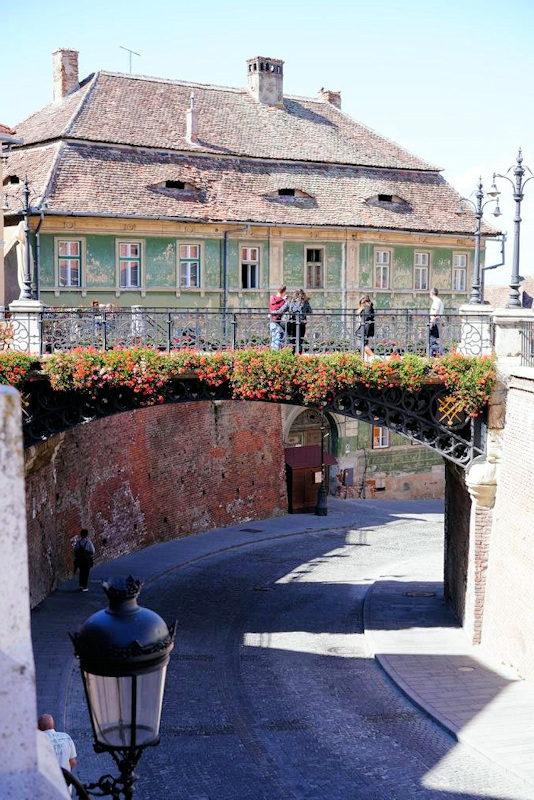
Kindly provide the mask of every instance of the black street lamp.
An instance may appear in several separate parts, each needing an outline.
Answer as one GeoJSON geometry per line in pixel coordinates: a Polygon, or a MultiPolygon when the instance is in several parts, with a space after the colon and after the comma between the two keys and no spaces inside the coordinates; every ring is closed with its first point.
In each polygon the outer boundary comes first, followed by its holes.
{"type": "Polygon", "coordinates": [[[481,304],[483,301],[483,294],[481,290],[482,276],[480,265],[481,239],[481,226],[484,206],[494,202],[498,203],[492,215],[498,217],[502,215],[499,207],[497,198],[489,193],[490,199],[483,203],[484,195],[482,180],[480,177],[477,189],[475,194],[476,202],[468,198],[460,198],[457,211],[458,216],[467,213],[464,204],[467,203],[471,205],[475,212],[475,231],[474,233],[475,243],[473,277],[472,289],[469,304],[481,304]]]}
{"type": "Polygon", "coordinates": [[[321,433],[321,482],[318,490],[317,499],[314,511],[315,515],[322,516],[326,516],[328,512],[327,503],[327,498],[325,478],[324,450],[325,426],[325,419],[324,414],[321,410],[321,425],[320,429],[321,433]]]}
{"type": "MultiPolygon", "coordinates": [[[[23,216],[24,222],[25,249],[24,258],[24,265],[23,286],[21,290],[20,300],[33,300],[34,298],[31,263],[31,231],[29,219],[31,214],[37,213],[41,213],[40,209],[36,210],[31,205],[32,193],[29,186],[28,178],[25,177],[20,195],[15,194],[10,196],[19,204],[23,216]]],[[[7,193],[4,200],[3,211],[11,211],[7,193]]]]}
{"type": "Polygon", "coordinates": [[[520,252],[521,203],[524,196],[524,187],[534,176],[529,167],[523,167],[523,159],[521,147],[517,153],[516,164],[511,166],[504,175],[494,173],[492,186],[488,193],[491,197],[496,198],[501,194],[496,185],[496,178],[507,180],[513,186],[513,196],[515,203],[514,228],[514,243],[512,273],[510,285],[509,300],[506,307],[514,308],[521,307],[519,288],[521,280],[519,272],[520,252]],[[523,181],[526,171],[530,172],[530,177],[523,181]],[[510,171],[513,171],[514,179],[507,176],[510,171]]]}
{"type": "Polygon", "coordinates": [[[116,800],[132,800],[136,778],[134,770],[145,747],[159,744],[159,731],[166,673],[170,653],[174,646],[175,624],[170,629],[158,614],[136,604],[142,583],[130,576],[126,579],[119,579],[102,584],[109,600],[109,608],[98,611],[86,620],[78,633],[70,635],[79,661],[93,731],[95,753],[109,752],[119,768],[120,776],[103,775],[97,782],[81,787],[78,781],[73,781],[80,796],[108,796],[116,800]]]}

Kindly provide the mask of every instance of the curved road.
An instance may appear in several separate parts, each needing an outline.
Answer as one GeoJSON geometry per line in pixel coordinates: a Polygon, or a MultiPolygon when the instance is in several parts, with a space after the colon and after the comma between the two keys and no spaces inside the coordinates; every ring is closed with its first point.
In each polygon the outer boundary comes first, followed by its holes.
{"type": "MultiPolygon", "coordinates": [[[[443,546],[443,522],[440,513],[385,514],[386,505],[368,504],[357,529],[313,531],[255,542],[253,538],[262,523],[251,523],[251,543],[223,550],[170,570],[144,588],[141,601],[170,620],[178,618],[178,638],[169,669],[163,715],[161,745],[142,755],[136,794],[139,800],[313,800],[443,800],[481,798],[528,800],[530,791],[512,776],[495,768],[466,746],[458,744],[406,700],[370,656],[362,628],[363,606],[367,588],[377,577],[409,576],[421,561],[432,565],[438,577],[443,546]]],[[[78,745],[82,780],[105,772],[105,757],[92,755],[88,721],[78,672],[73,672],[68,692],[66,726],[78,745]]]]}

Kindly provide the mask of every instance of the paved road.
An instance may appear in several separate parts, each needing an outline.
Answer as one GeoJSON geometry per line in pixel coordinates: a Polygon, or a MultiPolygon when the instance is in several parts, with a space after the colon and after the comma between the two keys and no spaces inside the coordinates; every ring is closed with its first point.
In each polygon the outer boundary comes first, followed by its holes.
{"type": "MultiPolygon", "coordinates": [[[[443,523],[437,504],[403,505],[360,504],[358,522],[347,528],[317,530],[318,520],[300,517],[301,531],[309,522],[312,530],[294,533],[296,517],[241,528],[239,542],[222,533],[205,551],[173,568],[170,556],[164,569],[164,549],[129,557],[156,575],[143,591],[142,602],[170,620],[177,617],[179,633],[168,676],[160,746],[144,754],[139,769],[138,798],[188,800],[435,800],[489,798],[503,800],[532,800],[532,789],[489,763],[467,746],[458,744],[406,700],[371,657],[362,627],[363,603],[368,587],[379,578],[403,579],[420,570],[422,561],[440,575],[443,544],[443,523]]],[[[53,608],[64,611],[53,632],[59,636],[74,603],[82,619],[103,603],[96,590],[81,598],[66,588],[54,596],[35,614],[40,703],[66,702],[65,725],[78,745],[82,780],[105,772],[105,757],[93,755],[80,679],[67,660],[60,668],[45,659],[66,658],[46,645],[46,630],[53,608]],[[47,679],[47,672],[56,674],[56,683],[47,679]]]]}

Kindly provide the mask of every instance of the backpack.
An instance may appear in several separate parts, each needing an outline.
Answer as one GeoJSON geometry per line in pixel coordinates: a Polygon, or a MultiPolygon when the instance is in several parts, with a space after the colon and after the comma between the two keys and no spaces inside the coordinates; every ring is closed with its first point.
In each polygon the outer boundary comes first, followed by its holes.
{"type": "Polygon", "coordinates": [[[91,568],[94,564],[94,560],[93,553],[88,550],[82,541],[76,543],[75,550],[75,568],[87,567],[91,568]]]}

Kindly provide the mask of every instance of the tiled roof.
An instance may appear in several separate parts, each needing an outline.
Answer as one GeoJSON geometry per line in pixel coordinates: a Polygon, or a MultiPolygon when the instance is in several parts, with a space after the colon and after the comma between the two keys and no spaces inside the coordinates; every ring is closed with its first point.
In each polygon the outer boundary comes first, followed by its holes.
{"type": "Polygon", "coordinates": [[[0,123],[0,133],[11,135],[13,135],[17,132],[6,125],[0,123]]]}
{"type": "MultiPolygon", "coordinates": [[[[131,148],[95,146],[74,143],[18,150],[9,155],[9,174],[27,174],[35,190],[41,192],[56,155],[57,161],[51,173],[47,195],[49,212],[74,214],[131,215],[143,218],[176,218],[194,221],[222,221],[337,227],[360,227],[461,234],[473,234],[475,217],[469,213],[459,216],[455,213],[460,197],[438,173],[374,169],[365,167],[277,162],[196,155],[183,155],[131,148]],[[406,201],[399,205],[366,201],[380,194],[395,195],[406,201]],[[279,197],[278,190],[285,188],[301,189],[310,197],[279,197]],[[163,188],[168,180],[192,184],[196,189],[188,191],[163,188]]],[[[485,232],[494,232],[487,226],[485,232]]]]}
{"type": "MultiPolygon", "coordinates": [[[[510,286],[496,286],[486,285],[484,293],[485,302],[490,304],[494,308],[506,308],[509,298],[510,286]]],[[[523,308],[532,308],[534,296],[534,277],[530,276],[526,276],[521,282],[519,288],[520,301],[523,308]]]]}
{"type": "Polygon", "coordinates": [[[85,81],[82,86],[58,103],[52,103],[20,124],[17,129],[27,144],[62,137],[171,150],[225,154],[275,160],[294,160],[435,171],[437,168],[411,154],[401,147],[354,120],[329,103],[319,99],[284,97],[284,108],[265,105],[255,101],[247,90],[188,83],[104,72],[100,72],[85,81]],[[195,106],[198,111],[199,143],[192,144],[186,140],[186,112],[189,107],[191,90],[195,92],[195,106]]]}
{"type": "MultiPolygon", "coordinates": [[[[14,175],[19,177],[21,182],[27,176],[32,194],[31,203],[36,206],[43,196],[51,178],[61,147],[59,141],[45,146],[32,148],[28,150],[19,148],[11,150],[8,155],[7,163],[4,169],[4,175],[14,175]]],[[[17,195],[20,191],[20,185],[9,186],[9,184],[2,189],[9,196],[17,195]]],[[[10,203],[13,209],[16,210],[16,204],[10,203]]]]}

